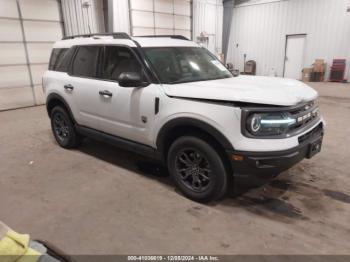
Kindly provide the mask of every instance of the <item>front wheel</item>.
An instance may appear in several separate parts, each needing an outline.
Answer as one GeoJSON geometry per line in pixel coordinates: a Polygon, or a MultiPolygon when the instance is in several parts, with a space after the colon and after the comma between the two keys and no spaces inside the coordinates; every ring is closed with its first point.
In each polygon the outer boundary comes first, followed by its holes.
{"type": "Polygon", "coordinates": [[[206,141],[196,137],[190,136],[185,136],[176,140],[170,147],[167,160],[169,171],[174,179],[176,184],[182,193],[189,198],[195,201],[202,202],[207,202],[221,198],[226,193],[228,185],[228,173],[223,160],[219,153],[206,141]]]}

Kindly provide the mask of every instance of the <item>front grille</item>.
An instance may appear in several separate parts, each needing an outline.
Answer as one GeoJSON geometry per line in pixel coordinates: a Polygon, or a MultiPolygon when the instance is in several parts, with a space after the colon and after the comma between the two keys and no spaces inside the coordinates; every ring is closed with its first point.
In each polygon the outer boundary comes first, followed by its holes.
{"type": "Polygon", "coordinates": [[[299,144],[301,144],[310,138],[318,134],[321,134],[323,131],[323,124],[321,123],[318,125],[310,131],[303,135],[298,138],[299,144]]]}
{"type": "Polygon", "coordinates": [[[301,129],[306,126],[310,123],[315,121],[315,120],[319,118],[319,111],[318,107],[315,103],[314,101],[308,103],[294,109],[290,111],[289,112],[291,116],[292,117],[296,119],[296,124],[290,127],[290,131],[294,132],[301,129]]]}

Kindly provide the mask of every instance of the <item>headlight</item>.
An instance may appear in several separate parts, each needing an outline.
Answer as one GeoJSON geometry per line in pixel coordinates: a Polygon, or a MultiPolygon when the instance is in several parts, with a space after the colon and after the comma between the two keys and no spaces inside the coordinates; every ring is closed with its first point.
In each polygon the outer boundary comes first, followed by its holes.
{"type": "Polygon", "coordinates": [[[266,136],[281,135],[288,131],[289,127],[296,124],[296,119],[291,117],[288,113],[254,113],[247,118],[246,128],[252,135],[257,136],[266,136]]]}

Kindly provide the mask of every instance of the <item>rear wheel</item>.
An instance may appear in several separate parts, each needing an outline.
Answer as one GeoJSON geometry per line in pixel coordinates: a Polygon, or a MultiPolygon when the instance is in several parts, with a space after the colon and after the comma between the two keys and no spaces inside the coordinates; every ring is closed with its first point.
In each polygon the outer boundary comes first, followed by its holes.
{"type": "Polygon", "coordinates": [[[182,193],[189,198],[195,201],[202,202],[207,202],[221,198],[226,193],[228,184],[228,173],[223,160],[218,152],[206,141],[196,137],[190,136],[185,136],[177,139],[170,147],[167,160],[169,171],[182,193]]]}
{"type": "Polygon", "coordinates": [[[52,131],[57,142],[61,147],[66,148],[72,148],[77,147],[80,143],[81,138],[74,128],[74,126],[73,122],[65,109],[59,106],[57,106],[52,109],[51,114],[51,125],[52,131]]]}

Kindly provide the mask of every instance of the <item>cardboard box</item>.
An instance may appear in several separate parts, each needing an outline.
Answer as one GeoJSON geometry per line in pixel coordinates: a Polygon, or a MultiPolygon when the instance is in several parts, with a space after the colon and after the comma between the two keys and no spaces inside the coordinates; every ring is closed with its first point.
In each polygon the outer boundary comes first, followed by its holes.
{"type": "Polygon", "coordinates": [[[322,73],[320,72],[325,72],[325,64],[323,59],[316,59],[314,64],[313,65],[313,71],[315,72],[322,73]]]}
{"type": "Polygon", "coordinates": [[[219,53],[217,56],[218,59],[223,63],[224,63],[225,59],[224,53],[219,53]]]}
{"type": "Polygon", "coordinates": [[[302,71],[302,81],[305,82],[310,82],[311,74],[313,72],[313,68],[304,68],[302,71]]]}

